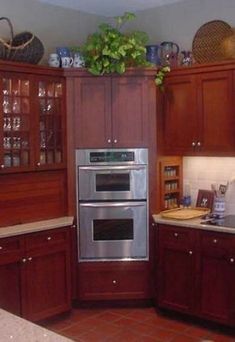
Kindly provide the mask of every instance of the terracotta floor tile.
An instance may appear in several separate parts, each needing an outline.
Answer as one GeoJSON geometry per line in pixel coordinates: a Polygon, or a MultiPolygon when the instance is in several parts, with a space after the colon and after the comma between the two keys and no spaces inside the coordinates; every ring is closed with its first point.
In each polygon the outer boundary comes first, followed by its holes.
{"type": "Polygon", "coordinates": [[[127,317],[139,322],[142,322],[147,320],[153,317],[153,313],[148,311],[142,310],[134,310],[128,314],[127,317]]]}
{"type": "Polygon", "coordinates": [[[211,332],[207,329],[203,327],[195,326],[189,326],[189,328],[184,331],[184,334],[188,336],[194,337],[202,339],[207,339],[207,338],[210,333],[211,332]]]}
{"type": "Polygon", "coordinates": [[[231,336],[218,333],[212,333],[208,335],[208,340],[213,340],[213,342],[235,342],[235,333],[234,336],[231,336]]]}
{"type": "Polygon", "coordinates": [[[149,335],[158,339],[162,342],[167,342],[172,340],[176,335],[176,333],[172,331],[164,329],[158,328],[154,331],[156,332],[151,332],[149,335]]]}
{"type": "Polygon", "coordinates": [[[108,336],[116,334],[120,331],[120,327],[116,326],[117,325],[107,323],[103,323],[103,325],[101,324],[93,329],[95,330],[94,331],[103,333],[104,334],[108,336]]]}
{"type": "Polygon", "coordinates": [[[129,327],[129,329],[132,325],[136,324],[136,321],[130,318],[126,317],[121,317],[123,318],[120,318],[114,322],[112,323],[115,324],[117,326],[121,327],[119,328],[124,327],[129,327]]]}
{"type": "Polygon", "coordinates": [[[98,315],[97,314],[97,318],[98,318],[107,322],[112,322],[117,320],[123,317],[123,316],[117,313],[111,312],[112,311],[107,311],[102,313],[98,315]]]}
{"type": "Polygon", "coordinates": [[[128,330],[121,330],[119,333],[113,336],[106,341],[110,342],[140,342],[140,336],[132,331],[128,330]]]}
{"type": "Polygon", "coordinates": [[[99,332],[91,330],[92,331],[89,331],[80,336],[79,335],[79,339],[83,342],[102,342],[107,341],[107,337],[108,338],[104,333],[105,332],[99,332]]]}
{"type": "MultiPolygon", "coordinates": [[[[182,334],[178,334],[180,335],[177,335],[174,337],[173,338],[171,341],[172,342],[199,342],[199,339],[196,337],[197,338],[188,336],[182,334]]],[[[200,341],[202,342],[202,340],[200,341]]]]}

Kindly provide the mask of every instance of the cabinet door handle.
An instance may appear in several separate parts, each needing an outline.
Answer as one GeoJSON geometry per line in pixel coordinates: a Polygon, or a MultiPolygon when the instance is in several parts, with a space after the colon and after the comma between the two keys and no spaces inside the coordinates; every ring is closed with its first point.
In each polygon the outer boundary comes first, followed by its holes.
{"type": "Polygon", "coordinates": [[[4,169],[5,167],[5,165],[3,164],[1,164],[1,169],[4,169]]]}
{"type": "Polygon", "coordinates": [[[196,146],[196,142],[193,141],[192,144],[193,148],[194,147],[196,146]]]}
{"type": "Polygon", "coordinates": [[[111,139],[109,139],[107,141],[109,145],[111,143],[111,139]]]}
{"type": "Polygon", "coordinates": [[[0,246],[0,250],[4,249],[2,248],[4,247],[0,246]]]}
{"type": "Polygon", "coordinates": [[[117,142],[117,139],[114,139],[114,144],[118,143],[117,142]]]}
{"type": "Polygon", "coordinates": [[[30,257],[29,256],[28,261],[32,261],[32,257],[30,257]]]}
{"type": "Polygon", "coordinates": [[[215,243],[215,244],[219,241],[217,239],[213,239],[213,243],[215,243]]]}
{"type": "Polygon", "coordinates": [[[25,258],[23,258],[22,261],[24,263],[28,260],[25,258]]]}
{"type": "Polygon", "coordinates": [[[201,142],[199,140],[197,143],[198,148],[199,147],[201,146],[201,142]]]}
{"type": "Polygon", "coordinates": [[[39,163],[38,161],[36,165],[39,167],[41,165],[40,161],[39,163]]]}
{"type": "Polygon", "coordinates": [[[230,258],[230,263],[234,263],[234,258],[230,258]]]}
{"type": "Polygon", "coordinates": [[[47,239],[49,241],[52,239],[51,236],[48,236],[47,239]]]}
{"type": "Polygon", "coordinates": [[[117,281],[116,280],[112,280],[113,285],[114,284],[117,284],[117,281]]]}
{"type": "Polygon", "coordinates": [[[194,254],[193,253],[190,249],[189,254],[190,255],[194,254]]]}
{"type": "Polygon", "coordinates": [[[178,237],[178,233],[174,233],[174,237],[178,237]]]}

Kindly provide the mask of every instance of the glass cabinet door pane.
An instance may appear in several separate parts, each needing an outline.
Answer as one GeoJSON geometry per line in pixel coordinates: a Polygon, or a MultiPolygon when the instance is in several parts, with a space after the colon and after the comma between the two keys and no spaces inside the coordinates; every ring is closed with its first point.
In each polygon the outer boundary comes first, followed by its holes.
{"type": "Polygon", "coordinates": [[[61,105],[62,97],[62,84],[58,82],[44,82],[40,81],[39,84],[38,94],[39,100],[39,111],[40,119],[39,126],[40,130],[39,134],[40,156],[40,165],[51,164],[58,164],[62,163],[63,159],[63,148],[62,125],[62,103],[61,105]]]}
{"type": "Polygon", "coordinates": [[[30,121],[30,109],[29,86],[29,80],[25,79],[6,77],[2,78],[2,96],[3,100],[2,104],[3,120],[3,164],[5,168],[9,168],[30,167],[30,133],[31,128],[30,121]]]}

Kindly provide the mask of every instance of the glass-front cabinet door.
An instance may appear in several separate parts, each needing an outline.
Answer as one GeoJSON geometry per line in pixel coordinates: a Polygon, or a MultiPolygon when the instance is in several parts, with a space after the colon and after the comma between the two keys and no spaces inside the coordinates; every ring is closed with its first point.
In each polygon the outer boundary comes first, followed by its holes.
{"type": "Polygon", "coordinates": [[[2,73],[0,77],[0,97],[1,101],[0,118],[0,138],[2,142],[0,145],[0,160],[1,172],[19,172],[38,169],[51,169],[64,167],[65,135],[64,123],[65,119],[64,86],[63,78],[46,76],[39,77],[38,75],[15,73],[2,73]]]}
{"type": "Polygon", "coordinates": [[[15,76],[10,76],[6,74],[1,78],[1,99],[2,105],[1,112],[2,139],[1,168],[3,171],[20,169],[19,170],[31,168],[33,167],[33,138],[32,134],[33,130],[32,124],[31,101],[31,96],[30,81],[28,75],[22,75],[19,77],[15,76]]]}
{"type": "Polygon", "coordinates": [[[64,134],[64,110],[63,92],[64,84],[61,79],[55,79],[49,80],[45,78],[38,81],[37,95],[39,107],[39,121],[38,134],[37,136],[39,149],[37,159],[37,165],[41,167],[52,168],[56,166],[62,166],[64,162],[64,143],[65,139],[64,134]]]}

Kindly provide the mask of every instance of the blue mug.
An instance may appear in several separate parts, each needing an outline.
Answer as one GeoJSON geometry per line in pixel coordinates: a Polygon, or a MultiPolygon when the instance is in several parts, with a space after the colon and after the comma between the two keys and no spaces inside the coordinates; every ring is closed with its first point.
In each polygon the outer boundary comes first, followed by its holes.
{"type": "Polygon", "coordinates": [[[67,47],[58,47],[57,46],[56,51],[60,58],[65,57],[70,57],[71,55],[70,49],[67,47]]]}
{"type": "Polygon", "coordinates": [[[158,45],[147,45],[146,48],[146,60],[151,63],[156,65],[160,65],[160,55],[161,47],[158,45]]]}

